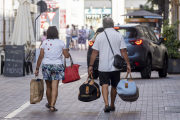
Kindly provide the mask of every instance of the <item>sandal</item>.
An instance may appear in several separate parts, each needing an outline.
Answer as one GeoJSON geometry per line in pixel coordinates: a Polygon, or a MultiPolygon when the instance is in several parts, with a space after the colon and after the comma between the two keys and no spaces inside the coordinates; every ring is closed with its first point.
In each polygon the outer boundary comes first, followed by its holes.
{"type": "Polygon", "coordinates": [[[49,108],[50,107],[48,102],[47,104],[46,102],[45,107],[49,108]]]}
{"type": "Polygon", "coordinates": [[[57,111],[59,110],[54,107],[50,106],[49,105],[49,110],[53,112],[56,111],[57,111]]]}

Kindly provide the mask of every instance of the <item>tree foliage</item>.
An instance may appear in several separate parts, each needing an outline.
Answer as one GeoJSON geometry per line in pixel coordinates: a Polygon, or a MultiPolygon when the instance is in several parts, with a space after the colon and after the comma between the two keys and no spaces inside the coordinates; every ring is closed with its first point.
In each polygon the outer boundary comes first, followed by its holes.
{"type": "Polygon", "coordinates": [[[163,18],[163,20],[158,19],[160,20],[158,21],[160,30],[161,30],[162,23],[163,21],[168,19],[169,15],[169,2],[170,4],[169,0],[148,0],[146,4],[144,5],[149,5],[150,3],[150,7],[153,8],[154,8],[154,5],[158,6],[157,14],[158,13],[160,15],[164,15],[163,18]]]}
{"type": "Polygon", "coordinates": [[[180,53],[178,52],[178,48],[180,48],[180,42],[177,36],[178,28],[177,28],[180,23],[180,21],[177,21],[171,25],[169,23],[169,19],[168,19],[164,21],[163,28],[163,33],[162,35],[165,39],[166,37],[166,39],[165,43],[164,43],[168,51],[168,54],[169,58],[173,59],[177,59],[180,58],[180,53]]]}

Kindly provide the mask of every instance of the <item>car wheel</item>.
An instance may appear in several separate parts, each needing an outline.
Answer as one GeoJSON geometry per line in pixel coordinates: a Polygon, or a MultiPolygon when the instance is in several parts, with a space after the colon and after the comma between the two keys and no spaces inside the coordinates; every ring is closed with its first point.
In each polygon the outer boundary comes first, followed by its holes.
{"type": "Polygon", "coordinates": [[[151,76],[152,65],[151,64],[151,59],[149,55],[146,60],[146,64],[145,68],[141,71],[141,77],[144,79],[149,79],[151,76]]]}
{"type": "Polygon", "coordinates": [[[159,75],[159,77],[166,77],[167,76],[167,72],[168,62],[167,55],[165,55],[163,62],[163,69],[162,69],[158,71],[159,75]]]}

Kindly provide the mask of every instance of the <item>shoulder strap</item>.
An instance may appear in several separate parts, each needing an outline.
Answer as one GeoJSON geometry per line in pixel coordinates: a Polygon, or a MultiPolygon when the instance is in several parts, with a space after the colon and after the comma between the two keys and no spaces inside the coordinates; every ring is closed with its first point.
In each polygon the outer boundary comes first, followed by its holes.
{"type": "Polygon", "coordinates": [[[111,45],[108,37],[105,31],[104,31],[108,41],[110,47],[113,54],[114,56],[114,53],[111,45]]]}

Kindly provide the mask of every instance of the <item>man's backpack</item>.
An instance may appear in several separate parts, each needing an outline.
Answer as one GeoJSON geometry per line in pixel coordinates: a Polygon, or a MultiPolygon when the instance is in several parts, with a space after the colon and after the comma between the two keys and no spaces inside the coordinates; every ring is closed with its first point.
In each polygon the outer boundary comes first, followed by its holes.
{"type": "Polygon", "coordinates": [[[89,102],[97,99],[100,98],[101,94],[99,87],[99,85],[95,82],[94,82],[92,74],[89,74],[86,82],[82,84],[79,88],[78,100],[85,102],[89,102]],[[91,75],[92,80],[88,80],[90,76],[91,75]]]}

